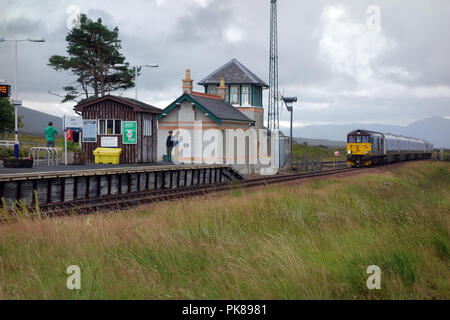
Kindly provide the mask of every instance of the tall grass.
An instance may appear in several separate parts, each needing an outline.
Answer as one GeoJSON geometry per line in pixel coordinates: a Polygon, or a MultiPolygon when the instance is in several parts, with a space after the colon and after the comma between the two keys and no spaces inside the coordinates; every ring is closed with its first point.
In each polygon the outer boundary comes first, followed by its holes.
{"type": "Polygon", "coordinates": [[[252,191],[237,189],[219,196],[153,205],[125,212],[113,212],[82,217],[70,217],[33,221],[24,219],[12,224],[0,225],[0,298],[12,299],[272,299],[450,299],[450,240],[449,236],[450,190],[449,163],[420,163],[408,164],[397,171],[338,179],[316,181],[298,186],[276,186],[252,191]],[[66,288],[66,267],[78,264],[82,273],[81,291],[71,291],[66,288]],[[368,290],[366,268],[376,264],[382,269],[381,290],[368,290]]]}

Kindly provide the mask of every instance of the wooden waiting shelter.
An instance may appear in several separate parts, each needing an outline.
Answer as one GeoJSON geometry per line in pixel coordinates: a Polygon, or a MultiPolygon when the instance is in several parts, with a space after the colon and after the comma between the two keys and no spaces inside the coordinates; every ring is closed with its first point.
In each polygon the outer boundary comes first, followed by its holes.
{"type": "Polygon", "coordinates": [[[97,147],[114,148],[121,148],[122,152],[120,158],[120,163],[148,163],[157,161],[157,116],[163,113],[161,110],[155,107],[134,99],[110,95],[104,97],[87,99],[74,107],[74,110],[81,115],[85,123],[85,129],[83,134],[82,151],[86,153],[86,162],[94,162],[94,157],[93,152],[97,147]],[[86,130],[88,124],[91,130],[86,130]]]}

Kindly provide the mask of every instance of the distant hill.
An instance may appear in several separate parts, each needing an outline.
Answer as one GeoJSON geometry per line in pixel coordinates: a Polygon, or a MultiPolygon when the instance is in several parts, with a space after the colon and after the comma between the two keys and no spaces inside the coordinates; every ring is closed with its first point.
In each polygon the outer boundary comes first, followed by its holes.
{"type": "Polygon", "coordinates": [[[450,148],[450,119],[446,119],[441,117],[431,117],[417,121],[407,126],[401,126],[377,124],[357,124],[359,123],[343,125],[308,126],[294,129],[294,136],[299,137],[303,137],[306,139],[324,139],[338,141],[345,141],[347,133],[356,129],[365,129],[408,136],[427,140],[432,142],[436,148],[444,147],[445,148],[450,148]]]}
{"type": "Polygon", "coordinates": [[[343,139],[343,141],[335,141],[323,139],[317,139],[299,138],[295,138],[293,139],[296,143],[300,144],[304,144],[306,142],[308,146],[324,146],[330,148],[342,148],[346,147],[346,143],[343,139]]]}
{"type": "Polygon", "coordinates": [[[18,112],[18,116],[23,116],[22,121],[24,123],[24,127],[19,130],[19,134],[24,133],[34,135],[42,135],[49,122],[53,122],[53,126],[58,130],[58,136],[63,136],[62,124],[63,118],[52,115],[38,111],[24,107],[19,107],[18,112]]]}

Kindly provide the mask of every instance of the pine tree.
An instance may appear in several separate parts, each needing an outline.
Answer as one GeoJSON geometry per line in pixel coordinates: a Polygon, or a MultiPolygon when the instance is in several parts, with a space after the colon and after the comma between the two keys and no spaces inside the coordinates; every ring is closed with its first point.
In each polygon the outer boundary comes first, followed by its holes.
{"type": "MultiPolygon", "coordinates": [[[[0,97],[0,133],[1,135],[9,133],[14,133],[15,125],[15,113],[14,106],[10,102],[9,98],[0,97]]],[[[22,121],[23,116],[18,116],[18,127],[23,129],[24,125],[22,121]]]]}
{"type": "Polygon", "coordinates": [[[135,86],[134,80],[135,68],[130,68],[129,63],[125,62],[125,57],[120,53],[121,45],[121,41],[119,38],[119,30],[116,26],[113,30],[109,30],[102,22],[100,18],[95,22],[90,19],[84,13],[80,17],[80,26],[72,29],[66,37],[68,57],[55,55],[50,57],[48,65],[58,71],[62,70],[69,71],[78,78],[75,82],[63,88],[66,94],[62,102],[73,101],[80,102],[78,101],[94,97],[100,97],[109,94],[114,91],[121,90],[125,90],[135,86]],[[114,68],[115,64],[122,64],[126,66],[122,68],[114,68]]]}

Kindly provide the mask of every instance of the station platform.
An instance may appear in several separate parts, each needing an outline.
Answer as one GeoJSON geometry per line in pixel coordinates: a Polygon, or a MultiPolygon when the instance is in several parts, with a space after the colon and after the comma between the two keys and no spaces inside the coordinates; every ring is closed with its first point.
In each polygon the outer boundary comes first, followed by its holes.
{"type": "Polygon", "coordinates": [[[158,162],[159,163],[137,164],[121,164],[117,165],[107,164],[66,165],[49,166],[45,165],[34,165],[33,168],[5,168],[0,164],[0,181],[15,177],[30,176],[62,175],[66,176],[69,175],[76,175],[86,173],[101,173],[105,171],[116,171],[114,170],[122,171],[146,169],[153,169],[157,168],[162,169],[162,167],[173,168],[173,167],[194,166],[192,165],[180,165],[158,162]]]}
{"type": "Polygon", "coordinates": [[[46,166],[42,165],[31,168],[22,168],[18,169],[0,168],[0,199],[4,198],[7,203],[15,204],[18,200],[30,206],[37,203],[44,204],[64,202],[81,199],[97,198],[106,195],[123,194],[148,190],[171,189],[206,184],[212,184],[238,180],[245,180],[245,177],[231,167],[225,164],[187,164],[181,165],[162,163],[142,164],[100,165],[99,164],[46,166]]]}

